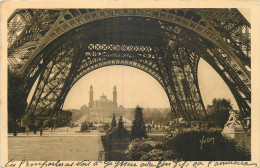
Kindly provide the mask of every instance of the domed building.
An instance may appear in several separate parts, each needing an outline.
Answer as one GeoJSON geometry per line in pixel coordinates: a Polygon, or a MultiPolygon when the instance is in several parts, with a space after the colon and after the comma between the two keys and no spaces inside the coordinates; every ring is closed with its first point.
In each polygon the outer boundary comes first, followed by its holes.
{"type": "Polygon", "coordinates": [[[117,97],[117,93],[116,86],[113,87],[113,100],[109,100],[105,94],[103,93],[98,100],[94,100],[94,90],[92,85],[90,86],[89,97],[89,101],[88,106],[89,104],[88,111],[88,121],[110,121],[110,120],[112,117],[113,113],[118,113],[122,110],[119,109],[124,109],[124,108],[121,104],[119,107],[121,108],[118,108],[117,97]]]}

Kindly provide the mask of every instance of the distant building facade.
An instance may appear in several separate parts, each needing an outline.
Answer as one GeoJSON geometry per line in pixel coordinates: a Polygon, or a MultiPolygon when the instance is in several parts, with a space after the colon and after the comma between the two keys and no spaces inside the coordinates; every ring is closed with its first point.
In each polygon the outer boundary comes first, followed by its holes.
{"type": "MultiPolygon", "coordinates": [[[[116,86],[113,87],[113,100],[109,100],[105,94],[103,93],[98,100],[94,100],[94,90],[92,84],[90,87],[89,95],[89,99],[87,114],[89,122],[90,121],[105,121],[110,119],[111,118],[112,118],[113,113],[118,113],[119,111],[117,100],[117,93],[116,86]]],[[[82,108],[86,109],[87,107],[86,105],[83,105],[82,108]]],[[[122,105],[120,105],[120,109],[122,109],[122,105]]]]}

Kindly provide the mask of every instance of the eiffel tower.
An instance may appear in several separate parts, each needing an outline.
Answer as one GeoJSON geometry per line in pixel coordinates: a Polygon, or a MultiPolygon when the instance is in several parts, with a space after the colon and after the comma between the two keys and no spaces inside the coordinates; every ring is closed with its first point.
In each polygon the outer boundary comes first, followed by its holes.
{"type": "Polygon", "coordinates": [[[208,119],[198,84],[198,62],[202,58],[220,75],[229,88],[238,104],[240,112],[244,118],[251,116],[251,82],[250,71],[251,67],[250,30],[250,24],[237,9],[191,9],[54,9],[18,9],[8,18],[8,65],[11,70],[16,71],[26,80],[26,99],[35,84],[36,88],[25,112],[50,117],[59,116],[62,110],[64,102],[68,93],[75,83],[88,73],[102,67],[113,65],[122,65],[134,67],[148,73],[158,81],[165,91],[168,97],[173,115],[183,117],[189,121],[208,119]]]}

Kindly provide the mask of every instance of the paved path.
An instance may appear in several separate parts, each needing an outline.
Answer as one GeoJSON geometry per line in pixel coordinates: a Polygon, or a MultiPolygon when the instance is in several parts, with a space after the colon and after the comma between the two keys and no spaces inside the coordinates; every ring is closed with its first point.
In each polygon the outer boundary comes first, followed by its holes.
{"type": "Polygon", "coordinates": [[[68,133],[66,128],[61,128],[54,131],[48,130],[44,130],[43,136],[39,136],[39,131],[36,135],[30,132],[28,137],[25,133],[19,133],[17,137],[14,137],[10,134],[8,138],[8,150],[9,159],[20,160],[26,159],[32,161],[40,161],[47,160],[51,161],[60,160],[68,161],[73,160],[97,160],[99,155],[99,151],[104,151],[102,144],[100,140],[100,134],[98,130],[93,130],[88,133],[74,133],[79,130],[79,127],[72,129],[68,129],[68,133]]]}

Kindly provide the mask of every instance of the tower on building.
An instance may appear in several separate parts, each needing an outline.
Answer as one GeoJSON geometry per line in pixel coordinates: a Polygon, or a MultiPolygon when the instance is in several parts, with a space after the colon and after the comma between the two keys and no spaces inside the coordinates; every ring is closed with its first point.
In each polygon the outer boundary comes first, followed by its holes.
{"type": "Polygon", "coordinates": [[[116,108],[117,106],[117,95],[116,86],[114,86],[113,91],[113,102],[115,105],[116,108]]]}
{"type": "Polygon", "coordinates": [[[93,86],[91,84],[89,94],[89,108],[93,108],[94,106],[94,101],[93,94],[94,94],[93,90],[93,86]]]}

